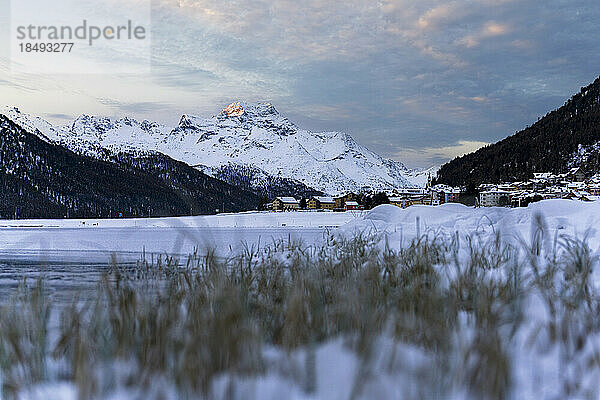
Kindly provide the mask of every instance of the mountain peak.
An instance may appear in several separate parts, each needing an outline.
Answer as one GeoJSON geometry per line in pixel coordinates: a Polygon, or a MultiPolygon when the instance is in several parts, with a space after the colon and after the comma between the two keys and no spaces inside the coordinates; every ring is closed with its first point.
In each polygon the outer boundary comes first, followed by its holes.
{"type": "Polygon", "coordinates": [[[240,102],[234,102],[221,111],[221,115],[224,115],[230,117],[239,117],[244,114],[245,114],[245,110],[244,108],[240,102]]]}
{"type": "Polygon", "coordinates": [[[99,137],[103,136],[106,132],[115,127],[115,125],[112,120],[108,117],[98,117],[85,114],[82,114],[75,119],[72,123],[69,130],[73,133],[81,135],[82,134],[94,134],[99,137]]]}
{"type": "Polygon", "coordinates": [[[221,111],[216,117],[218,124],[225,126],[242,128],[248,131],[255,127],[261,128],[282,136],[294,135],[298,129],[295,125],[286,118],[280,114],[272,104],[266,102],[250,103],[235,101],[221,111]]]}
{"type": "Polygon", "coordinates": [[[17,114],[21,114],[21,112],[18,107],[12,106],[2,106],[4,107],[0,107],[0,113],[5,114],[13,113],[17,114]]]}
{"type": "Polygon", "coordinates": [[[48,142],[52,141],[45,134],[52,136],[54,129],[50,123],[39,117],[35,117],[22,112],[16,107],[4,106],[6,107],[0,107],[0,113],[9,119],[14,123],[26,131],[35,135],[48,142]]]}
{"type": "Polygon", "coordinates": [[[268,117],[279,116],[279,113],[271,103],[266,102],[250,103],[235,101],[226,107],[220,112],[219,116],[224,117],[232,118],[245,116],[250,117],[268,117]]]}

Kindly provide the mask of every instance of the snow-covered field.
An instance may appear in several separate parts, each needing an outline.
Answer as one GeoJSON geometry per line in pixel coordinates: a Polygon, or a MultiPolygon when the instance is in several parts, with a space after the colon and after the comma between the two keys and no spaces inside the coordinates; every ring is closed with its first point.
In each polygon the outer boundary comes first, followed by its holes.
{"type": "Polygon", "coordinates": [[[302,236],[302,232],[310,232],[305,237],[311,245],[322,235],[313,233],[328,231],[350,236],[360,233],[386,233],[392,246],[400,246],[425,233],[452,235],[457,232],[463,235],[501,233],[505,239],[528,240],[532,221],[538,215],[542,217],[550,231],[580,237],[585,234],[592,244],[597,244],[600,224],[600,202],[586,203],[568,200],[551,200],[533,204],[527,208],[482,208],[476,209],[458,204],[447,204],[435,207],[425,206],[414,206],[404,209],[388,205],[380,206],[370,212],[352,211],[340,213],[324,212],[253,212],[192,217],[136,219],[0,220],[0,251],[24,249],[30,250],[75,251],[139,252],[144,249],[150,253],[187,252],[196,247],[216,246],[221,247],[237,246],[240,242],[257,243],[260,236],[263,244],[270,242],[272,238],[284,238],[290,233],[302,236]]]}
{"type": "Polygon", "coordinates": [[[600,218],[600,202],[586,203],[567,200],[550,200],[533,204],[527,208],[483,208],[475,209],[458,204],[447,204],[436,207],[424,206],[415,206],[405,209],[387,205],[380,206],[370,212],[352,211],[340,213],[324,212],[252,212],[191,217],[131,219],[10,220],[0,220],[0,250],[24,249],[33,250],[88,250],[123,252],[138,252],[144,249],[148,252],[164,253],[179,248],[178,253],[209,245],[230,247],[242,241],[251,242],[260,236],[263,241],[286,236],[291,232],[300,235],[304,232],[328,231],[350,235],[361,233],[386,233],[394,244],[408,243],[418,235],[426,233],[464,234],[501,232],[506,238],[528,239],[532,220],[537,215],[542,216],[550,230],[558,233],[579,236],[587,234],[589,239],[596,243],[600,218]]]}
{"type": "MultiPolygon", "coordinates": [[[[600,369],[600,274],[598,268],[600,253],[600,203],[586,203],[564,200],[549,200],[521,209],[489,208],[474,209],[452,203],[436,207],[414,206],[405,210],[385,204],[361,215],[350,213],[259,213],[170,219],[102,221],[1,221],[0,238],[3,248],[35,242],[34,249],[46,235],[46,245],[57,250],[62,239],[71,238],[67,248],[74,250],[90,241],[103,244],[105,249],[122,244],[158,246],[161,240],[174,241],[168,231],[195,230],[213,235],[212,242],[224,249],[244,238],[255,244],[258,233],[283,239],[293,231],[309,247],[325,249],[314,253],[292,246],[263,254],[267,261],[241,261],[234,282],[244,278],[243,265],[301,266],[312,271],[280,275],[265,269],[254,277],[266,315],[256,320],[268,326],[282,319],[283,348],[265,337],[281,331],[266,329],[264,336],[248,340],[248,349],[226,350],[230,357],[250,357],[241,369],[225,369],[210,378],[210,398],[259,399],[403,399],[435,398],[462,399],[505,398],[513,399],[598,398],[600,369]],[[373,237],[362,244],[346,245],[342,238],[373,237]],[[260,291],[282,278],[286,288],[260,291]],[[319,337],[303,337],[304,332],[319,332],[319,337]],[[272,292],[274,304],[261,298],[272,292]],[[130,233],[132,238],[118,235],[119,230],[130,233]],[[258,356],[253,347],[263,342],[258,356]],[[260,359],[259,366],[247,362],[260,359]],[[320,278],[329,282],[321,288],[320,278]]],[[[118,386],[98,388],[110,398],[160,398],[177,399],[180,395],[169,382],[168,371],[147,387],[133,386],[137,376],[129,358],[112,368],[104,366],[103,373],[123,375],[118,386]]],[[[61,380],[27,387],[20,392],[23,399],[77,399],[76,385],[61,380]]],[[[238,329],[251,335],[256,326],[242,321],[223,334],[239,346],[238,329]]],[[[208,292],[221,308],[218,292],[208,292]]],[[[160,318],[160,312],[148,314],[160,318]]],[[[172,334],[181,335],[177,327],[172,334]]]]}
{"type": "Polygon", "coordinates": [[[111,253],[115,253],[122,259],[138,259],[142,252],[160,254],[185,255],[210,248],[218,250],[222,254],[239,251],[242,246],[271,244],[273,240],[284,239],[300,240],[309,245],[319,241],[327,233],[363,215],[359,210],[340,213],[324,212],[253,212],[207,216],[171,218],[92,220],[0,220],[0,260],[13,258],[53,260],[60,259],[70,260],[107,261],[111,253]]]}
{"type": "Polygon", "coordinates": [[[568,200],[549,200],[531,204],[529,207],[512,209],[499,207],[475,209],[458,204],[445,204],[437,207],[425,206],[413,206],[403,210],[397,207],[388,205],[379,206],[364,216],[348,223],[340,229],[347,235],[363,232],[372,233],[385,233],[391,246],[396,248],[408,244],[415,238],[424,234],[451,236],[458,232],[462,237],[476,235],[482,238],[499,233],[504,240],[516,243],[529,243],[533,221],[539,216],[550,232],[555,235],[567,235],[580,238],[586,237],[590,246],[597,249],[600,244],[600,202],[587,203],[568,200]]]}
{"type": "Polygon", "coordinates": [[[362,211],[335,212],[255,212],[228,214],[221,214],[209,216],[127,219],[81,219],[47,220],[42,219],[30,220],[0,220],[0,229],[11,228],[130,228],[177,228],[182,227],[197,228],[267,228],[290,227],[311,228],[338,227],[364,214],[362,211]]]}

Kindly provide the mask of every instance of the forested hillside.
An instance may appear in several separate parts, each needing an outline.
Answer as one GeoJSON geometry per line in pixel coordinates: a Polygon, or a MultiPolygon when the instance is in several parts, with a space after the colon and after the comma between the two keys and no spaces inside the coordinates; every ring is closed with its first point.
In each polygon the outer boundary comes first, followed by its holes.
{"type": "Polygon", "coordinates": [[[581,166],[589,174],[600,170],[600,161],[599,147],[600,139],[600,77],[592,84],[583,88],[560,108],[548,114],[533,125],[495,144],[483,148],[473,153],[457,158],[442,166],[438,173],[437,182],[457,186],[461,185],[470,186],[485,182],[496,183],[503,181],[518,181],[530,178],[534,172],[547,172],[562,173],[575,166],[581,166]]]}

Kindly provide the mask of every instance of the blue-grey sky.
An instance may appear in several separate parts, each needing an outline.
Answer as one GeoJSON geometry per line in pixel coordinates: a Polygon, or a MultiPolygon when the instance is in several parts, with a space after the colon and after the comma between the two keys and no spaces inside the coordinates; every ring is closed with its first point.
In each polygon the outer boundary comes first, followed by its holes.
{"type": "MultiPolygon", "coordinates": [[[[343,2],[326,0],[231,0],[154,0],[152,4],[152,70],[150,74],[109,75],[27,75],[12,70],[5,44],[0,55],[0,96],[4,105],[14,105],[58,123],[82,113],[156,120],[165,123],[175,123],[184,112],[209,117],[234,100],[269,101],[300,126],[315,130],[341,130],[350,133],[360,143],[381,154],[417,168],[436,164],[500,139],[532,123],[600,75],[600,6],[596,0],[348,0],[343,2]]],[[[0,33],[8,38],[7,16],[1,17],[0,33]]],[[[0,0],[8,9],[9,1],[0,0]]]]}

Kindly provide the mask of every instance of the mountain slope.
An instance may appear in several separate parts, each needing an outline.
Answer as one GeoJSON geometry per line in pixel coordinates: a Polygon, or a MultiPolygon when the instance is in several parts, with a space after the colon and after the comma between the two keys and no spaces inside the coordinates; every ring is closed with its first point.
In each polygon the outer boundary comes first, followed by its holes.
{"type": "Polygon", "coordinates": [[[291,196],[303,198],[309,198],[313,196],[320,196],[325,193],[310,188],[304,184],[294,180],[268,174],[262,170],[252,166],[228,163],[217,167],[198,166],[199,169],[208,175],[216,178],[229,184],[252,192],[265,199],[272,199],[279,196],[291,196]]]}
{"type": "MultiPolygon", "coordinates": [[[[112,217],[122,216],[166,216],[211,213],[225,204],[232,212],[256,207],[260,201],[257,196],[212,178],[182,163],[173,160],[163,155],[151,154],[135,159],[125,155],[111,162],[102,161],[77,154],[57,144],[39,132],[32,133],[4,115],[0,115],[0,217],[8,218],[112,217]]],[[[28,129],[37,128],[27,124],[28,129]]]]}
{"type": "Polygon", "coordinates": [[[232,171],[231,165],[242,171],[259,169],[272,178],[287,180],[288,186],[302,184],[308,189],[313,188],[317,191],[335,194],[347,191],[376,190],[392,190],[416,185],[410,181],[416,175],[401,163],[383,158],[356,143],[349,135],[339,132],[316,133],[300,129],[277,111],[272,105],[267,103],[251,104],[233,103],[216,116],[208,119],[184,115],[176,127],[168,127],[149,121],[138,122],[128,118],[116,120],[82,115],[69,126],[44,132],[49,137],[80,153],[92,155],[101,158],[115,152],[158,151],[175,159],[208,171],[217,171],[226,168],[232,171]]]}
{"type": "Polygon", "coordinates": [[[549,113],[533,125],[495,144],[483,148],[473,153],[455,159],[441,167],[438,173],[437,182],[452,185],[475,185],[486,182],[497,183],[503,181],[519,181],[532,177],[534,172],[547,172],[562,173],[575,166],[580,166],[589,172],[600,170],[600,77],[595,82],[584,88],[558,109],[549,113]]]}

